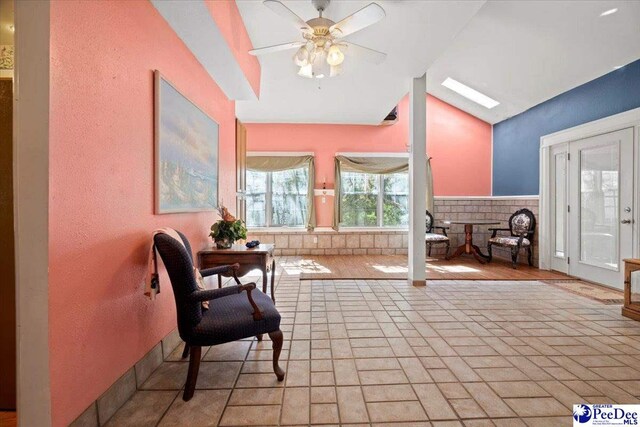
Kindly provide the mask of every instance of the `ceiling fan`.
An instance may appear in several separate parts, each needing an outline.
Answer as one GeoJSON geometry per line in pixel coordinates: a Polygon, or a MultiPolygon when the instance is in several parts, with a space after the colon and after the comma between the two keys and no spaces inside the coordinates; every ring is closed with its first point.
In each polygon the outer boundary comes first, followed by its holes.
{"type": "Polygon", "coordinates": [[[313,5],[319,13],[319,17],[311,19],[306,22],[278,0],[264,0],[263,4],[282,17],[288,20],[298,29],[302,31],[303,41],[297,41],[260,48],[248,52],[253,55],[261,55],[285,50],[298,49],[293,58],[294,63],[299,67],[298,75],[309,78],[333,77],[342,73],[342,64],[345,58],[345,53],[361,58],[375,64],[379,64],[385,60],[387,54],[343,40],[343,38],[378,22],[385,17],[385,11],[381,6],[375,3],[371,3],[358,11],[336,23],[329,19],[323,17],[323,13],[329,5],[330,0],[312,0],[313,5]]]}

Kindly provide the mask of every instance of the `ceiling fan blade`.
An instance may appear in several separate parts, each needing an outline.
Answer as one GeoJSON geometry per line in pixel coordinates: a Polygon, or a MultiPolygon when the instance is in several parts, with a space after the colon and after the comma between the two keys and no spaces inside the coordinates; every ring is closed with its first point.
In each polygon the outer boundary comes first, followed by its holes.
{"type": "Polygon", "coordinates": [[[264,0],[263,4],[271,9],[272,11],[291,22],[297,28],[303,32],[308,33],[313,33],[313,29],[301,18],[297,15],[281,2],[276,0],[264,0]]]}
{"type": "Polygon", "coordinates": [[[362,46],[349,42],[341,42],[340,45],[346,47],[346,52],[354,57],[359,58],[374,64],[379,64],[385,61],[387,54],[379,51],[362,46]]]}
{"type": "Polygon", "coordinates": [[[291,42],[282,44],[259,48],[251,50],[248,53],[255,56],[260,55],[286,50],[297,48],[304,46],[307,42],[291,42]]]}
{"type": "Polygon", "coordinates": [[[378,22],[386,16],[384,9],[376,3],[371,3],[353,14],[343,19],[329,28],[332,35],[337,38],[344,37],[354,33],[378,22]]]}

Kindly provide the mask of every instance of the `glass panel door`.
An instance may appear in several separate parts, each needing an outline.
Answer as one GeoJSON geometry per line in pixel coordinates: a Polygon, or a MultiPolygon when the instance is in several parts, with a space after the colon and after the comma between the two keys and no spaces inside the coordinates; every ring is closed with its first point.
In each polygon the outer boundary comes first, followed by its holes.
{"type": "Polygon", "coordinates": [[[588,280],[622,289],[624,280],[623,276],[622,259],[631,257],[633,252],[633,133],[632,129],[626,129],[576,141],[570,144],[569,172],[570,176],[570,211],[569,215],[570,231],[569,235],[576,236],[569,241],[569,274],[588,280]]]}
{"type": "Polygon", "coordinates": [[[620,172],[618,143],[611,143],[606,145],[589,148],[585,148],[580,151],[579,181],[580,189],[580,262],[591,265],[618,271],[619,263],[619,247],[618,243],[619,225],[619,182],[620,172]]]}

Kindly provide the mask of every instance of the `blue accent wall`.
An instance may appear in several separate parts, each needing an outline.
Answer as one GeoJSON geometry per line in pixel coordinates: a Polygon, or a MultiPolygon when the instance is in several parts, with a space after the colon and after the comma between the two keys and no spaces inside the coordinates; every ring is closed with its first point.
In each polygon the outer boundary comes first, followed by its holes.
{"type": "Polygon", "coordinates": [[[548,100],[516,116],[495,124],[493,128],[493,195],[500,196],[525,195],[539,195],[539,156],[540,138],[545,135],[629,110],[640,107],[640,59],[623,67],[548,100]]]}

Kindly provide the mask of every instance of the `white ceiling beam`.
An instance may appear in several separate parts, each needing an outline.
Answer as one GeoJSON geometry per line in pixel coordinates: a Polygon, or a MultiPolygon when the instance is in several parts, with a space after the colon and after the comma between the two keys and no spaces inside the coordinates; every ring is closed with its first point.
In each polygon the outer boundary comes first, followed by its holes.
{"type": "Polygon", "coordinates": [[[229,99],[234,100],[256,100],[257,96],[221,32],[215,22],[203,0],[182,1],[172,0],[151,0],[151,2],[193,54],[229,99]]]}

